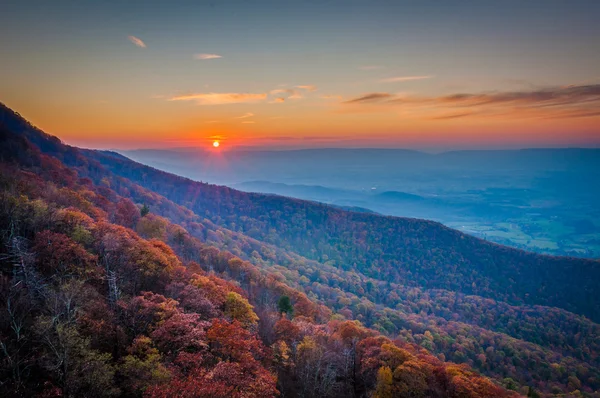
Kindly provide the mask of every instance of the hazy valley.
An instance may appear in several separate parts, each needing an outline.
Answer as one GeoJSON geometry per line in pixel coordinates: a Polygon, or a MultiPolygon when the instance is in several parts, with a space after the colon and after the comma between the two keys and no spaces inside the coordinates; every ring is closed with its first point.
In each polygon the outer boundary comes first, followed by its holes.
{"type": "Polygon", "coordinates": [[[370,210],[381,214],[434,220],[456,229],[490,241],[542,253],[588,257],[600,257],[600,225],[596,220],[600,220],[600,184],[593,183],[600,180],[600,149],[535,149],[527,150],[463,151],[434,154],[404,150],[358,149],[327,149],[282,151],[236,150],[217,153],[189,148],[184,150],[139,150],[122,152],[134,160],[199,181],[227,185],[243,191],[269,193],[326,203],[358,211],[370,210]]]}

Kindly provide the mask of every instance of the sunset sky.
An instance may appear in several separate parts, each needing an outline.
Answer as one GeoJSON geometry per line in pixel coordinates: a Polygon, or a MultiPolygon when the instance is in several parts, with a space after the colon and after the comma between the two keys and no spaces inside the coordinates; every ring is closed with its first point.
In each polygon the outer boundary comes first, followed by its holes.
{"type": "Polygon", "coordinates": [[[600,146],[600,1],[374,1],[338,0],[220,1],[50,1],[4,0],[0,9],[0,100],[46,131],[76,145],[98,148],[155,148],[211,145],[215,139],[220,140],[222,149],[243,146],[308,147],[503,148],[565,146],[600,146]]]}

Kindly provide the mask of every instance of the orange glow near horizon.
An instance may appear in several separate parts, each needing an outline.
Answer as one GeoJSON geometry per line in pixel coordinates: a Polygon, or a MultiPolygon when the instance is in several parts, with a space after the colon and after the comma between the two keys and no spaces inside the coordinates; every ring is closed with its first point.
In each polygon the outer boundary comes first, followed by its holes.
{"type": "Polygon", "coordinates": [[[600,102],[600,95],[593,91],[600,85],[554,89],[559,99],[546,100],[546,93],[527,92],[487,95],[485,102],[477,102],[481,96],[467,95],[412,97],[380,93],[353,99],[349,96],[331,103],[310,92],[303,98],[295,100],[297,104],[306,103],[303,107],[280,104],[236,104],[211,107],[208,115],[198,116],[198,109],[204,110],[203,105],[183,106],[179,103],[166,105],[157,98],[143,107],[141,102],[134,112],[124,112],[129,104],[122,102],[86,106],[46,105],[36,100],[11,101],[6,103],[43,130],[73,145],[99,149],[131,149],[185,147],[205,147],[216,152],[244,147],[285,148],[344,147],[456,148],[494,147],[600,146],[599,114],[595,108],[600,102]],[[568,106],[563,104],[567,100],[571,102],[568,106]]]}

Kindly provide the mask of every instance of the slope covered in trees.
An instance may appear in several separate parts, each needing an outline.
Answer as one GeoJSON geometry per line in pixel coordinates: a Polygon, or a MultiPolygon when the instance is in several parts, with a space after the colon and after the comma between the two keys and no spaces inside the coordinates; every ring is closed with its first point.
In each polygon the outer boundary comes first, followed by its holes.
{"type": "Polygon", "coordinates": [[[429,221],[346,211],[322,204],[271,195],[245,193],[228,188],[195,182],[150,168],[110,154],[87,151],[88,156],[98,161],[113,172],[188,208],[219,225],[312,259],[383,280],[389,280],[412,286],[446,289],[516,303],[536,304],[561,308],[600,321],[600,298],[595,292],[600,275],[599,261],[539,255],[487,242],[429,221]]]}
{"type": "Polygon", "coordinates": [[[79,395],[172,396],[174,389],[186,396],[272,396],[280,392],[287,396],[510,396],[510,388],[522,392],[591,394],[600,387],[598,368],[598,325],[577,313],[597,319],[597,300],[589,291],[597,280],[597,262],[537,256],[478,241],[430,222],[352,213],[308,202],[263,195],[253,195],[190,181],[145,167],[113,153],[79,150],[39,131],[4,107],[0,112],[1,227],[2,313],[0,328],[2,390],[9,395],[79,395]],[[470,366],[497,379],[493,382],[471,371],[470,366]],[[574,311],[532,305],[528,304],[551,304],[574,311]],[[544,268],[539,280],[526,282],[526,276],[535,277],[544,268]],[[581,283],[581,292],[575,293],[575,283],[581,283]]]}

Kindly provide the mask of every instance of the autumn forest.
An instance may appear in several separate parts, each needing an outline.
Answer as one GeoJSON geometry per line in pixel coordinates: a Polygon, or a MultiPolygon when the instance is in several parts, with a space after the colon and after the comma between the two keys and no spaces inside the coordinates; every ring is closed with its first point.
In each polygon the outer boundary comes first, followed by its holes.
{"type": "Polygon", "coordinates": [[[75,148],[41,131],[4,105],[0,106],[0,397],[449,397],[600,397],[600,297],[597,292],[600,270],[597,260],[539,255],[487,242],[429,221],[347,211],[318,203],[272,195],[254,194],[185,179],[135,162],[114,152],[75,148]]]}

